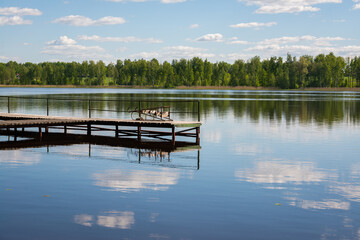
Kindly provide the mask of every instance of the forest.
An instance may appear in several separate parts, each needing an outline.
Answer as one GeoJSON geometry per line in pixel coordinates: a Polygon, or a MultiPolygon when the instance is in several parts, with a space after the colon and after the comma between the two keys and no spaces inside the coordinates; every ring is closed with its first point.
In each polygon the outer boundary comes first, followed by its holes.
{"type": "Polygon", "coordinates": [[[160,63],[157,59],[147,60],[118,60],[114,63],[106,64],[102,61],[65,62],[19,63],[12,61],[5,63],[0,63],[0,85],[67,85],[90,86],[134,86],[170,88],[181,86],[244,86],[289,89],[316,87],[330,88],[345,87],[349,88],[360,87],[360,57],[346,58],[329,54],[320,54],[315,57],[306,55],[298,58],[288,54],[286,58],[278,57],[272,57],[268,59],[261,59],[257,55],[247,61],[237,60],[232,64],[223,61],[214,63],[195,57],[189,60],[183,59],[160,63]]]}

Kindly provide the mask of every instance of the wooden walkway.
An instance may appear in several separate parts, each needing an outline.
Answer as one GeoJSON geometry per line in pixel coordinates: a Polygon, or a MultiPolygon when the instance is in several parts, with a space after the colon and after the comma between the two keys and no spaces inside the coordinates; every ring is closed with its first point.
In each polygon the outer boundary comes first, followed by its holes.
{"type": "Polygon", "coordinates": [[[23,132],[37,128],[38,130],[38,136],[41,140],[44,134],[49,133],[50,129],[62,129],[64,134],[68,134],[69,130],[85,131],[87,136],[91,136],[93,132],[105,132],[114,131],[114,138],[135,137],[140,143],[143,137],[156,139],[170,142],[175,146],[176,136],[195,138],[195,143],[200,145],[200,130],[201,122],[162,121],[151,121],[114,119],[96,118],[84,118],[68,117],[50,116],[8,113],[0,113],[0,130],[4,131],[5,128],[9,133],[11,128],[16,140],[18,129],[23,132]],[[170,131],[155,131],[153,128],[170,129],[170,131]],[[130,129],[127,127],[135,127],[135,129],[130,129]],[[178,127],[183,129],[177,131],[178,127]]]}

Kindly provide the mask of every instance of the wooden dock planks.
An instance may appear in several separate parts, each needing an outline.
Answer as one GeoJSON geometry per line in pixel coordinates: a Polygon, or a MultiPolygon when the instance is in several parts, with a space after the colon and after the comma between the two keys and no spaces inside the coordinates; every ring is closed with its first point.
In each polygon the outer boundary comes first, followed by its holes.
{"type": "Polygon", "coordinates": [[[98,118],[86,118],[66,117],[52,116],[34,115],[26,114],[4,113],[0,113],[0,120],[5,120],[0,122],[0,127],[14,127],[12,126],[22,127],[23,124],[24,128],[30,124],[33,126],[42,126],[46,125],[51,126],[58,126],[62,123],[66,125],[73,124],[84,124],[124,126],[145,127],[154,127],[173,128],[171,127],[186,128],[199,127],[202,125],[201,122],[177,121],[156,121],[148,120],[144,121],[136,120],[112,119],[98,118]]]}
{"type": "Polygon", "coordinates": [[[115,139],[120,137],[120,133],[126,136],[131,137],[136,136],[139,142],[141,142],[143,137],[153,138],[166,141],[165,136],[170,137],[173,145],[175,145],[175,140],[176,136],[189,137],[196,138],[196,144],[200,144],[200,138],[199,138],[201,122],[163,121],[155,120],[131,120],[117,119],[95,118],[81,118],[71,117],[49,116],[24,114],[8,113],[0,113],[0,129],[8,129],[13,128],[16,133],[18,128],[30,128],[38,128],[40,138],[42,138],[42,128],[45,128],[45,132],[48,133],[49,128],[64,127],[64,134],[67,134],[68,127],[81,127],[80,130],[86,130],[87,136],[91,136],[93,131],[115,131],[115,139]],[[144,130],[143,128],[165,128],[170,129],[170,132],[162,132],[151,130],[144,130]],[[119,127],[136,127],[138,130],[124,129],[119,130],[119,127]],[[111,129],[97,126],[109,126],[115,129],[111,129]],[[176,128],[185,128],[185,130],[176,131],[176,128]],[[195,133],[191,133],[191,131],[195,131],[195,133]]]}

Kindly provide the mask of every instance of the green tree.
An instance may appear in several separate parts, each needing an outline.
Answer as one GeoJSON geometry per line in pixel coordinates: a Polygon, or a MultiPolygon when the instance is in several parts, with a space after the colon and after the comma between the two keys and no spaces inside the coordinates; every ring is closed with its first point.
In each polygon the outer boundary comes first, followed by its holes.
{"type": "Polygon", "coordinates": [[[203,80],[202,85],[209,86],[211,85],[212,73],[213,75],[212,68],[212,64],[206,59],[204,63],[204,82],[203,80]]]}
{"type": "Polygon", "coordinates": [[[153,58],[149,63],[148,61],[147,73],[147,77],[146,77],[149,82],[148,81],[148,85],[152,85],[154,88],[156,83],[157,84],[158,84],[159,76],[160,65],[157,59],[153,58]]]}

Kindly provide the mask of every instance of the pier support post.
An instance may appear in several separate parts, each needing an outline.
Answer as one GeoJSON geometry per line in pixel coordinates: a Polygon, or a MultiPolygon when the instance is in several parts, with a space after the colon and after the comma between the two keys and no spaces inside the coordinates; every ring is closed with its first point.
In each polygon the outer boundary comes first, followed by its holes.
{"type": "Polygon", "coordinates": [[[64,134],[67,134],[67,127],[68,126],[64,125],[64,134]]]}
{"type": "Polygon", "coordinates": [[[139,148],[139,155],[138,162],[140,165],[141,161],[141,148],[139,148]]]}
{"type": "Polygon", "coordinates": [[[138,102],[139,112],[138,111],[139,114],[139,119],[141,119],[141,101],[138,102]]]}
{"type": "Polygon", "coordinates": [[[87,136],[91,136],[91,124],[87,124],[87,136]]]}
{"type": "Polygon", "coordinates": [[[116,124],[115,137],[116,138],[118,138],[118,132],[119,128],[117,124],[116,124]]]}
{"type": "Polygon", "coordinates": [[[43,136],[41,127],[39,127],[39,140],[42,141],[42,138],[43,136]]]}
{"type": "Polygon", "coordinates": [[[49,116],[49,99],[47,97],[46,101],[47,99],[47,116],[49,116]]]}
{"type": "Polygon", "coordinates": [[[14,141],[17,141],[17,128],[14,128],[14,141]]]}
{"type": "Polygon", "coordinates": [[[172,129],[172,145],[175,146],[175,134],[176,136],[175,131],[175,126],[173,126],[172,129]]]}
{"type": "Polygon", "coordinates": [[[199,171],[200,167],[200,150],[198,150],[197,157],[197,168],[199,171]]]}
{"type": "Polygon", "coordinates": [[[199,146],[200,142],[200,127],[197,127],[196,130],[196,144],[198,144],[199,146]]]}
{"type": "Polygon", "coordinates": [[[141,142],[141,126],[138,126],[138,141],[141,142]]]}
{"type": "Polygon", "coordinates": [[[91,118],[91,100],[89,100],[88,103],[88,108],[89,106],[88,113],[89,118],[91,118]]]}

